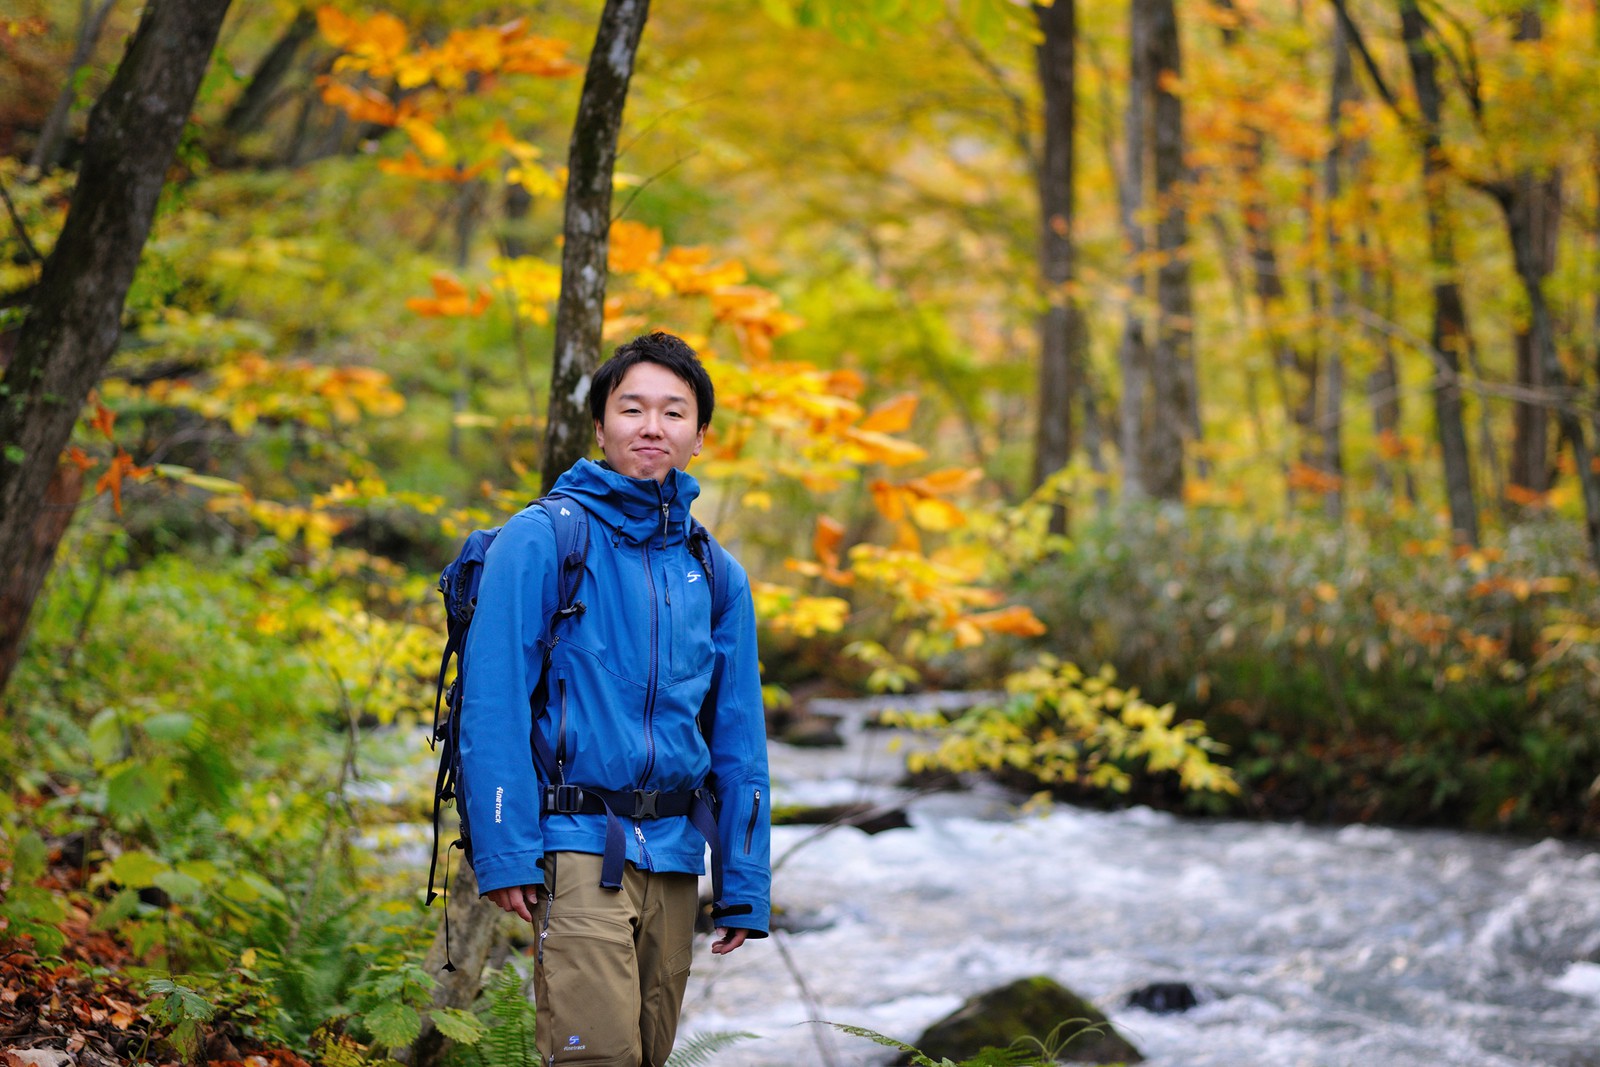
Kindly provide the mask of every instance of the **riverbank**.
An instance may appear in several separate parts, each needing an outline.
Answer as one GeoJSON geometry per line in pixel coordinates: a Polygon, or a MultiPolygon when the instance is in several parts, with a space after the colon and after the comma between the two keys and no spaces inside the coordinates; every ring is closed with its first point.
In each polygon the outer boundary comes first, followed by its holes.
{"type": "Polygon", "coordinates": [[[761,1035],[712,1061],[727,1066],[882,1063],[889,1057],[868,1042],[807,1024],[813,1017],[866,1027],[906,1041],[974,993],[1025,974],[1047,974],[1096,1002],[1157,1067],[1339,1067],[1382,1063],[1389,1067],[1596,1067],[1600,1055],[1600,851],[1578,844],[1442,831],[1189,819],[1140,807],[1108,813],[1069,807],[1020,812],[1022,796],[983,782],[968,792],[913,795],[900,789],[904,736],[862,728],[874,702],[832,702],[827,709],[842,714],[843,749],[772,748],[775,797],[780,804],[904,804],[910,827],[869,836],[853,829],[775,828],[775,898],[787,931],[724,960],[698,957],[686,1009],[685,1033],[746,1029],[761,1035]],[[1200,1005],[1185,1014],[1158,1015],[1123,1005],[1127,993],[1156,981],[1187,981],[1200,995],[1200,1005]]]}

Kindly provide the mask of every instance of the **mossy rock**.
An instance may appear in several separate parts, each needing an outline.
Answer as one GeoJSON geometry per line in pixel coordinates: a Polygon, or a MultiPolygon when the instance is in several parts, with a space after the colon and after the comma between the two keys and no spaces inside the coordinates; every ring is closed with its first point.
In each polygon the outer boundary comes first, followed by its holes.
{"type": "MultiPolygon", "coordinates": [[[[1020,1038],[1033,1038],[1045,1043],[1057,1062],[1097,1064],[1138,1063],[1145,1058],[1122,1036],[1092,1004],[1045,976],[1027,977],[971,998],[955,1012],[929,1027],[915,1045],[931,1058],[961,1060],[975,1056],[986,1048],[1006,1048],[1020,1038]]],[[[909,1055],[898,1062],[910,1063],[909,1055]]]]}

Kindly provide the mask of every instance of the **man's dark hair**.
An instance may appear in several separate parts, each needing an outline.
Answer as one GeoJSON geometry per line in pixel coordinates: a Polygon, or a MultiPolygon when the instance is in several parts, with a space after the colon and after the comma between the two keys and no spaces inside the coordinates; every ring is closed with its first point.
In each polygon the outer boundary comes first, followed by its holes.
{"type": "Polygon", "coordinates": [[[639,363],[649,362],[664,366],[692,387],[697,403],[697,429],[704,429],[710,423],[714,406],[714,389],[709,376],[694,350],[679,337],[662,331],[656,331],[636,338],[616,348],[612,356],[598,368],[592,380],[589,395],[589,407],[593,420],[603,425],[606,404],[628,371],[639,363]]]}

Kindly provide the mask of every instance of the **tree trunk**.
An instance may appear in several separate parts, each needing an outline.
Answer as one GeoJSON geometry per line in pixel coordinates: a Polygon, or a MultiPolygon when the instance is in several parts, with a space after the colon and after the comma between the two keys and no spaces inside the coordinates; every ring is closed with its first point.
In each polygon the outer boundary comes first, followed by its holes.
{"type": "Polygon", "coordinates": [[[1174,78],[1181,74],[1181,51],[1173,0],[1140,0],[1148,3],[1151,22],[1148,90],[1152,104],[1152,164],[1155,197],[1159,213],[1156,228],[1158,260],[1156,275],[1158,319],[1151,355],[1153,409],[1146,440],[1148,446],[1144,468],[1148,495],[1163,500],[1182,500],[1184,480],[1184,438],[1198,439],[1197,408],[1194,394],[1193,317],[1186,206],[1182,187],[1188,177],[1184,156],[1181,100],[1167,88],[1169,75],[1174,78]]]}
{"type": "Polygon", "coordinates": [[[1324,160],[1323,181],[1327,267],[1333,330],[1328,332],[1337,339],[1328,350],[1320,416],[1321,443],[1320,468],[1338,480],[1338,488],[1325,496],[1325,510],[1335,521],[1342,519],[1344,502],[1342,437],[1343,421],[1344,367],[1341,338],[1349,315],[1350,294],[1346,283],[1340,229],[1336,224],[1334,208],[1343,193],[1343,173],[1349,153],[1341,128],[1345,105],[1355,100],[1354,78],[1345,26],[1336,20],[1333,41],[1333,60],[1327,120],[1331,136],[1330,147],[1324,160]]]}
{"type": "Polygon", "coordinates": [[[1148,0],[1134,0],[1130,7],[1128,97],[1125,116],[1125,163],[1119,186],[1119,211],[1129,265],[1128,280],[1129,295],[1124,313],[1123,333],[1117,353],[1122,385],[1118,416],[1118,438],[1123,464],[1123,498],[1133,500],[1146,496],[1145,428],[1150,387],[1149,352],[1145,336],[1142,305],[1148,288],[1146,278],[1146,240],[1142,218],[1145,196],[1145,159],[1150,139],[1150,108],[1148,103],[1150,14],[1148,0]]]}
{"type": "Polygon", "coordinates": [[[65,82],[40,132],[39,137],[28,164],[41,174],[54,168],[59,159],[62,145],[65,139],[72,106],[77,94],[77,73],[89,62],[116,0],[102,0],[99,7],[91,12],[88,0],[84,0],[80,5],[79,33],[69,65],[65,82]]]}
{"type": "Polygon", "coordinates": [[[1592,561],[1600,568],[1600,473],[1594,469],[1593,458],[1579,411],[1579,390],[1571,384],[1560,361],[1554,339],[1554,323],[1543,288],[1541,235],[1533,224],[1534,213],[1519,203],[1519,192],[1529,187],[1519,181],[1499,189],[1498,201],[1501,205],[1513,251],[1515,266],[1529,303],[1533,346],[1544,378],[1546,394],[1552,398],[1561,432],[1573,449],[1576,471],[1585,508],[1585,530],[1592,561]]]}
{"type": "MultiPolygon", "coordinates": [[[[12,575],[20,564],[39,555],[32,545],[35,519],[84,401],[118,345],[124,302],[152,222],[167,169],[185,125],[228,6],[228,0],[151,0],[112,80],[90,114],[80,172],[64,227],[43,268],[29,315],[20,330],[16,352],[0,385],[0,447],[0,574],[12,575]]],[[[24,622],[33,603],[25,597],[18,617],[24,622]]],[[[0,692],[9,676],[0,673],[0,692]]]]}
{"type": "MultiPolygon", "coordinates": [[[[1530,246],[1529,275],[1523,282],[1540,288],[1555,266],[1560,221],[1561,179],[1559,172],[1541,176],[1525,170],[1515,177],[1510,208],[1518,217],[1508,222],[1530,246]]],[[[1509,483],[1536,494],[1550,489],[1549,411],[1542,403],[1518,398],[1513,403],[1513,444],[1508,476],[1509,483]]],[[[1540,324],[1536,322],[1516,331],[1516,383],[1534,395],[1544,390],[1547,384],[1543,368],[1543,345],[1554,341],[1539,336],[1540,324]]],[[[1519,16],[1516,38],[1521,41],[1534,41],[1542,38],[1542,23],[1536,10],[1526,8],[1519,16]]]]}
{"type": "Polygon", "coordinates": [[[1415,0],[1399,0],[1402,30],[1422,121],[1421,141],[1423,185],[1433,273],[1434,310],[1431,343],[1440,367],[1436,367],[1433,388],[1437,432],[1441,449],[1452,529],[1459,542],[1477,546],[1479,535],[1469,453],[1464,427],[1460,377],[1461,357],[1471,343],[1458,278],[1453,229],[1449,214],[1440,136],[1442,98],[1437,79],[1436,59],[1424,37],[1428,26],[1415,0]]]}
{"type": "MultiPolygon", "coordinates": [[[[1033,483],[1034,489],[1069,462],[1073,446],[1073,406],[1082,377],[1084,322],[1071,288],[1075,276],[1074,249],[1075,0],[1057,0],[1052,6],[1033,9],[1043,35],[1035,52],[1044,105],[1044,148],[1037,173],[1040,210],[1040,273],[1046,306],[1039,320],[1040,353],[1037,426],[1033,483]]],[[[1065,507],[1053,511],[1052,528],[1064,531],[1067,515],[1065,507]]]]}
{"type": "Polygon", "coordinates": [[[546,489],[592,447],[593,431],[587,403],[591,374],[599,362],[607,275],[607,257],[616,144],[637,50],[648,14],[648,0],[607,0],[589,61],[569,149],[565,211],[561,293],[558,302],[542,480],[546,489]]]}
{"type": "Polygon", "coordinates": [[[0,592],[0,688],[13,671],[20,657],[28,617],[51,567],[59,542],[66,532],[77,505],[83,482],[83,470],[72,463],[61,463],[56,469],[48,483],[42,507],[32,512],[25,542],[20,553],[9,558],[0,592]]]}
{"type": "MultiPolygon", "coordinates": [[[[423,964],[425,972],[438,977],[431,1003],[432,1008],[469,1008],[479,991],[485,966],[507,940],[511,916],[479,896],[474,873],[469,865],[461,863],[445,899],[449,936],[447,944],[446,923],[442,922],[423,964]],[[455,971],[442,971],[448,958],[455,971]]],[[[418,1067],[433,1067],[441,1061],[445,1051],[445,1038],[426,1016],[421,1034],[409,1050],[396,1050],[400,1062],[414,1064],[418,1067]]]]}
{"type": "Polygon", "coordinates": [[[220,161],[237,162],[237,145],[241,138],[258,129],[279,102],[279,89],[292,69],[296,58],[306,43],[315,37],[317,30],[316,16],[310,7],[302,7],[254,70],[245,88],[229,110],[222,125],[223,136],[214,150],[220,161]]]}

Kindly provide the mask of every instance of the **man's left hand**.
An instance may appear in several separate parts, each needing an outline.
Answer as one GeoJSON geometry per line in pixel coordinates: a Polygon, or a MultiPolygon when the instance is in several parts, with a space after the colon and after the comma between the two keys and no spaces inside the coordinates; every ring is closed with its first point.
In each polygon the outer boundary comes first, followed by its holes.
{"type": "Polygon", "coordinates": [[[740,947],[745,942],[749,931],[742,929],[717,928],[716,937],[711,950],[713,954],[721,955],[729,953],[740,947]]]}

